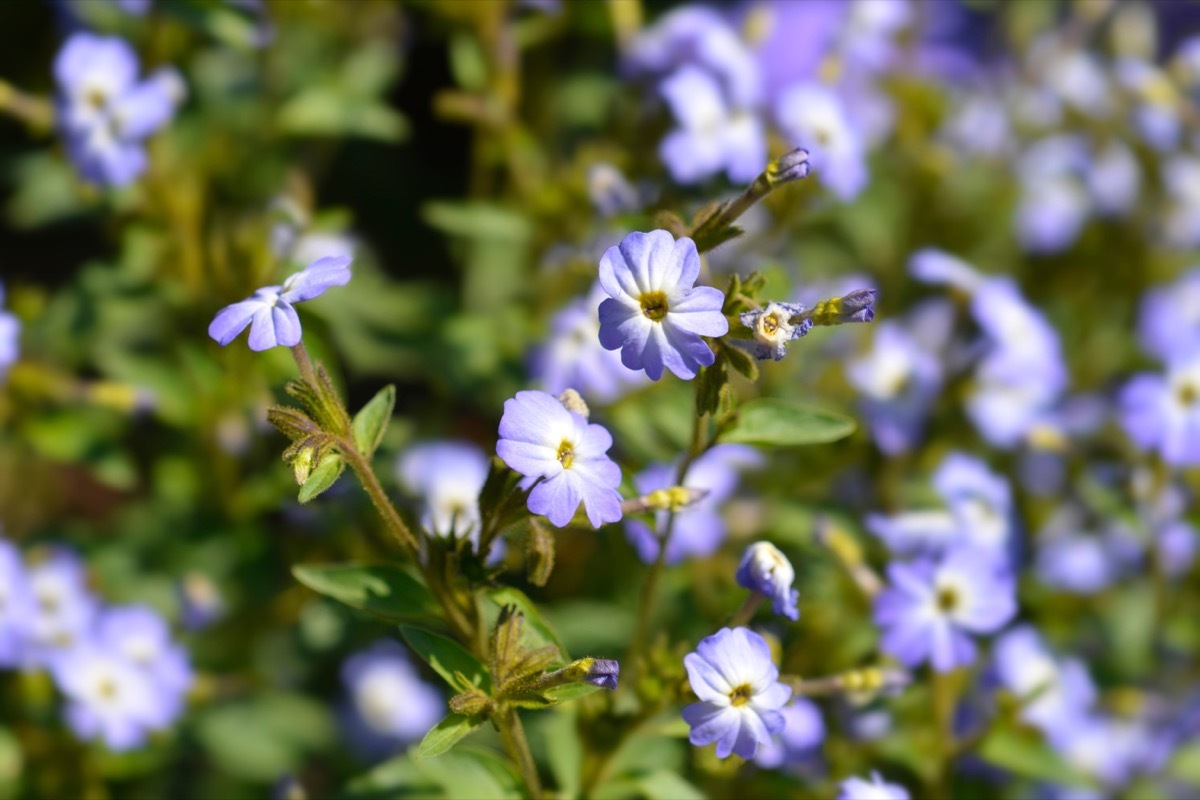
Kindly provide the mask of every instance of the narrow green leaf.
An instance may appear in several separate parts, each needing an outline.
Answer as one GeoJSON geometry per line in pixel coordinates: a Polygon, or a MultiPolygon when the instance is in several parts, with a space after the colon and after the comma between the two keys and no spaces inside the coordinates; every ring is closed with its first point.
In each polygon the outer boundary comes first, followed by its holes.
{"type": "Polygon", "coordinates": [[[467,743],[445,754],[441,758],[419,760],[412,762],[426,778],[440,786],[445,796],[451,798],[471,798],[475,800],[501,800],[509,798],[517,800],[523,796],[520,779],[509,761],[496,752],[467,743]]]}
{"type": "Polygon", "coordinates": [[[850,435],[857,428],[854,420],[841,414],[777,399],[764,398],[748,402],[740,408],[736,422],[721,434],[720,441],[763,445],[794,446],[833,442],[850,435]]]}
{"type": "Polygon", "coordinates": [[[480,716],[470,717],[455,714],[451,714],[445,718],[427,733],[420,743],[413,756],[416,759],[432,758],[443,754],[451,749],[456,744],[480,726],[484,720],[480,716]]]}
{"type": "Polygon", "coordinates": [[[548,646],[556,648],[561,656],[563,664],[570,659],[567,652],[556,632],[533,601],[519,590],[511,587],[505,587],[487,592],[487,599],[490,607],[486,609],[488,627],[495,624],[500,608],[506,605],[514,605],[524,616],[525,643],[531,650],[548,646]]]}
{"type": "Polygon", "coordinates": [[[638,777],[635,781],[646,800],[705,800],[706,795],[696,787],[674,772],[669,770],[658,770],[638,777]]]}
{"type": "Polygon", "coordinates": [[[712,366],[702,368],[697,376],[696,405],[695,410],[697,414],[714,413],[719,409],[721,402],[721,390],[729,383],[725,365],[724,348],[720,349],[712,366]]]}
{"type": "Polygon", "coordinates": [[[338,480],[344,469],[345,463],[341,457],[334,453],[327,453],[298,491],[298,499],[301,504],[307,503],[331,487],[338,480]]]}
{"type": "Polygon", "coordinates": [[[379,391],[355,416],[352,423],[352,432],[356,448],[367,458],[371,457],[381,442],[394,409],[396,393],[395,385],[388,385],[379,391]]]}
{"type": "Polygon", "coordinates": [[[340,565],[298,565],[293,567],[292,572],[295,578],[311,589],[345,604],[392,622],[409,622],[435,619],[440,616],[439,606],[426,586],[406,571],[386,565],[344,564],[340,565]]]}
{"type": "Polygon", "coordinates": [[[722,347],[727,360],[730,367],[751,381],[756,381],[760,373],[757,361],[751,354],[739,347],[726,344],[722,347]]]}
{"type": "Polygon", "coordinates": [[[427,663],[452,687],[457,691],[464,691],[476,686],[487,694],[491,692],[491,679],[484,665],[459,644],[448,638],[420,628],[400,626],[401,635],[414,652],[427,663]],[[471,682],[465,684],[455,676],[456,671],[464,676],[471,682]]]}
{"type": "Polygon", "coordinates": [[[979,757],[995,765],[1027,778],[1078,787],[1092,787],[1092,781],[1065,761],[1037,737],[1002,728],[996,728],[984,739],[978,750],[979,757]]]}

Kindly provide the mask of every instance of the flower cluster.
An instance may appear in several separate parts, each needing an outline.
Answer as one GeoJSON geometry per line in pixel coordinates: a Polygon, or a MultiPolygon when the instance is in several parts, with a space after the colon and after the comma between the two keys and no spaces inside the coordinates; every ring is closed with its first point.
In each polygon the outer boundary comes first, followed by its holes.
{"type": "Polygon", "coordinates": [[[42,554],[42,558],[25,563],[15,545],[0,539],[0,667],[48,670],[66,699],[65,718],[80,739],[100,741],[116,752],[142,746],[153,732],[165,730],[182,714],[193,678],[186,651],[172,640],[169,624],[152,609],[142,606],[105,607],[87,588],[83,563],[69,550],[57,549],[42,554]]]}

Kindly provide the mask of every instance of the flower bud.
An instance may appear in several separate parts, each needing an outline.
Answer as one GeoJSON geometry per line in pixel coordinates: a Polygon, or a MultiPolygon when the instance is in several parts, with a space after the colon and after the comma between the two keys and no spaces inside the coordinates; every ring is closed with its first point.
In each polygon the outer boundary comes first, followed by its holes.
{"type": "Polygon", "coordinates": [[[799,612],[797,607],[798,591],[791,588],[795,578],[794,569],[785,555],[769,542],[761,541],[748,546],[736,574],[736,579],[739,585],[772,599],[774,612],[795,620],[799,618],[799,612]]]}

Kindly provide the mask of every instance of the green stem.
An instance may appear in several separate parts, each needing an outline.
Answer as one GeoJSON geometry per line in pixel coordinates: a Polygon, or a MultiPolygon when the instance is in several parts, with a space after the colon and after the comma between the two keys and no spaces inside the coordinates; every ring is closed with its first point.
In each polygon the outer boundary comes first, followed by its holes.
{"type": "Polygon", "coordinates": [[[48,132],[54,127],[54,112],[53,107],[49,102],[24,93],[5,81],[0,80],[0,111],[9,115],[23,122],[31,128],[41,132],[48,132]]]}
{"type": "Polygon", "coordinates": [[[509,708],[501,714],[496,715],[492,718],[496,723],[501,739],[509,755],[517,764],[530,796],[534,800],[540,800],[543,794],[540,778],[520,720],[516,710],[509,708]]]}
{"type": "Polygon", "coordinates": [[[319,391],[320,387],[318,383],[312,361],[302,341],[298,343],[290,348],[299,369],[303,381],[308,384],[315,390],[319,391]]]}
{"type": "Polygon", "coordinates": [[[743,627],[748,624],[764,600],[764,595],[758,592],[752,592],[740,608],[731,618],[728,623],[729,628],[743,627]]]}
{"type": "Polygon", "coordinates": [[[958,749],[954,731],[954,717],[959,683],[954,672],[945,673],[934,671],[932,677],[933,714],[936,728],[937,742],[936,759],[937,767],[929,787],[929,796],[946,796],[948,775],[951,764],[958,749]]]}
{"type": "Polygon", "coordinates": [[[415,559],[419,553],[419,545],[415,537],[404,522],[395,507],[391,502],[366,458],[359,452],[352,441],[343,439],[338,441],[338,450],[355,472],[377,511],[383,519],[389,531],[402,547],[415,559]]]}

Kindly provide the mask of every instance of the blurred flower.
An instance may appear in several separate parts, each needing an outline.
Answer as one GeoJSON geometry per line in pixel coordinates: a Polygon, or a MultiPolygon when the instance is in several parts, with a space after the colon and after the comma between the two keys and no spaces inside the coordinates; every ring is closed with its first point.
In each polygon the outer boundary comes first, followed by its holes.
{"type": "MultiPolygon", "coordinates": [[[[726,534],[726,525],[718,509],[734,493],[738,479],[738,469],[759,464],[762,458],[752,447],[742,445],[728,444],[715,446],[691,464],[682,484],[685,488],[708,492],[702,499],[676,512],[664,559],[670,565],[689,557],[703,557],[716,551],[726,534]]],[[[669,517],[669,511],[657,511],[654,529],[639,519],[631,518],[626,521],[627,536],[642,561],[649,564],[656,560],[661,546],[659,535],[654,531],[664,531],[669,517]]],[[[675,465],[655,464],[635,477],[635,485],[641,495],[675,486],[675,465]]]]}
{"type": "Polygon", "coordinates": [[[997,566],[993,556],[976,548],[961,547],[946,553],[939,561],[924,557],[910,564],[892,563],[888,569],[888,586],[875,600],[875,621],[883,630],[881,648],[910,668],[928,660],[935,671],[946,672],[971,663],[975,657],[975,646],[969,634],[986,634],[998,630],[1016,613],[1015,585],[1007,569],[997,566]]]}
{"type": "Polygon", "coordinates": [[[290,276],[282,286],[271,286],[258,289],[250,299],[227,306],[217,313],[209,327],[208,334],[222,346],[227,345],[250,325],[249,345],[251,350],[260,351],[277,346],[293,347],[301,341],[301,328],[299,318],[292,304],[315,298],[331,287],[345,285],[351,277],[349,256],[319,258],[303,270],[290,276]]]}
{"type": "Polygon", "coordinates": [[[1185,272],[1170,284],[1154,286],[1146,291],[1140,303],[1138,315],[1138,333],[1140,344],[1145,352],[1161,361],[1168,362],[1200,351],[1200,265],[1185,272]]]}
{"type": "Polygon", "coordinates": [[[787,557],[769,542],[761,541],[748,546],[736,573],[736,580],[739,585],[772,600],[774,612],[794,620],[799,619],[798,600],[798,590],[792,588],[796,573],[787,557]]]}
{"type": "Polygon", "coordinates": [[[771,358],[779,362],[786,354],[786,346],[788,342],[803,337],[813,326],[811,319],[803,319],[792,325],[791,318],[804,312],[804,306],[797,304],[771,301],[765,308],[742,312],[739,318],[742,324],[753,332],[754,338],[753,343],[734,340],[740,344],[744,344],[750,348],[756,358],[763,360],[771,358]]]}
{"type": "Polygon", "coordinates": [[[1121,421],[1128,435],[1142,450],[1156,450],[1167,464],[1174,466],[1200,465],[1200,352],[1173,359],[1165,375],[1143,374],[1133,377],[1123,388],[1118,397],[1121,421]]]}
{"type": "Polygon", "coordinates": [[[1052,524],[1042,531],[1037,540],[1037,553],[1033,572],[1043,584],[1060,590],[1081,595],[1094,594],[1109,586],[1125,573],[1140,555],[1141,547],[1132,531],[1124,530],[1115,522],[1099,534],[1070,528],[1056,527],[1062,523],[1052,518],[1052,524]]]}
{"type": "Polygon", "coordinates": [[[569,388],[574,388],[587,397],[607,402],[617,399],[631,388],[649,382],[644,372],[629,369],[622,364],[620,352],[606,349],[600,344],[598,308],[606,295],[598,281],[586,297],[574,300],[553,317],[545,344],[536,349],[531,357],[531,375],[549,393],[557,395],[569,388]]]}
{"type": "Polygon", "coordinates": [[[20,663],[29,621],[33,613],[33,600],[24,566],[17,548],[8,541],[0,540],[0,667],[14,667],[20,663]]]}
{"type": "Polygon", "coordinates": [[[444,441],[422,444],[408,448],[398,459],[397,470],[400,481],[406,490],[423,500],[421,523],[429,532],[439,536],[477,539],[481,522],[478,504],[478,497],[486,481],[490,467],[489,458],[482,449],[472,443],[444,441]]]}
{"type": "Polygon", "coordinates": [[[497,454],[507,465],[527,478],[525,485],[532,485],[527,507],[535,514],[545,514],[554,525],[562,527],[570,523],[581,501],[593,527],[621,519],[619,487],[621,470],[606,454],[612,443],[612,437],[603,426],[588,423],[580,414],[569,411],[553,396],[541,391],[521,391],[505,402],[503,415],[500,423],[497,454]]]}
{"type": "Polygon", "coordinates": [[[137,16],[143,16],[148,12],[154,0],[113,0],[123,11],[129,14],[137,16]]]}
{"type": "Polygon", "coordinates": [[[1136,721],[1120,719],[1094,712],[1078,719],[1076,724],[1058,734],[1053,745],[1069,764],[1097,778],[1107,791],[1106,796],[1128,783],[1138,771],[1151,740],[1148,731],[1136,721]]]}
{"type": "Polygon", "coordinates": [[[1084,718],[1096,700],[1096,690],[1083,662],[1074,658],[1060,659],[1052,655],[1035,629],[1027,624],[1005,631],[993,644],[994,669],[999,682],[1020,700],[1020,719],[1040,730],[1052,741],[1056,741],[1084,718]]]}
{"type": "Polygon", "coordinates": [[[368,757],[387,755],[398,747],[418,740],[447,714],[448,709],[440,692],[420,678],[403,648],[394,642],[383,640],[349,657],[342,666],[341,679],[350,699],[349,737],[354,747],[368,757]]]}
{"type": "Polygon", "coordinates": [[[803,83],[789,87],[781,96],[775,111],[779,125],[791,143],[808,150],[813,171],[823,185],[828,187],[840,200],[847,201],[854,199],[869,181],[865,146],[862,136],[849,119],[840,97],[829,88],[817,83],[803,83]]]}
{"type": "Polygon", "coordinates": [[[601,162],[590,165],[587,174],[588,195],[596,210],[605,217],[611,217],[621,213],[633,212],[640,208],[642,202],[637,189],[630,183],[619,169],[610,163],[601,162]]]}
{"type": "Polygon", "coordinates": [[[785,718],[779,711],[792,695],[791,688],[778,682],[779,673],[771,658],[770,648],[761,636],[745,628],[724,629],[700,641],[696,651],[685,656],[684,661],[692,690],[701,700],[684,708],[682,715],[691,728],[689,740],[695,747],[717,743],[716,756],[726,759],[732,752],[745,759],[753,759],[760,744],[770,742],[770,736],[784,730],[785,718]]]}
{"type": "Polygon", "coordinates": [[[856,777],[852,777],[840,783],[840,790],[836,800],[909,800],[910,796],[905,788],[897,784],[886,783],[877,772],[872,772],[870,781],[856,777]]]}
{"type": "Polygon", "coordinates": [[[178,588],[179,597],[182,607],[183,625],[190,630],[200,630],[207,627],[225,614],[225,604],[216,585],[210,577],[202,572],[190,571],[183,576],[178,588]]]}
{"type": "MultiPolygon", "coordinates": [[[[0,310],[0,379],[3,379],[8,367],[15,363],[19,356],[19,337],[21,328],[19,319],[11,313],[0,310]]],[[[4,301],[4,287],[0,282],[0,306],[4,301]]]]}
{"type": "Polygon", "coordinates": [[[1081,139],[1067,135],[1058,135],[1039,140],[1028,146],[1017,160],[1017,173],[1020,180],[1021,193],[1015,218],[1019,240],[1030,253],[1043,254],[1060,252],[1074,243],[1091,212],[1091,199],[1082,177],[1091,171],[1086,145],[1081,139]]]}
{"type": "Polygon", "coordinates": [[[107,186],[122,186],[134,180],[147,166],[142,141],[168,122],[186,93],[183,81],[174,69],[161,69],[142,82],[137,82],[138,60],[131,47],[122,39],[101,37],[86,32],[72,34],[55,58],[54,72],[59,89],[58,123],[70,156],[85,179],[107,186]]]}
{"type": "Polygon", "coordinates": [[[187,692],[194,680],[186,649],[172,642],[169,626],[163,618],[149,608],[138,606],[107,608],[99,617],[93,642],[109,653],[120,656],[137,671],[141,680],[151,687],[155,715],[150,727],[155,729],[164,728],[182,713],[187,692]]]}
{"type": "Polygon", "coordinates": [[[86,638],[97,610],[97,601],[87,589],[84,565],[74,553],[66,549],[56,548],[51,550],[39,561],[29,566],[26,573],[29,587],[34,603],[33,613],[29,621],[27,645],[23,661],[31,666],[50,666],[57,657],[86,638]]]}
{"type": "Polygon", "coordinates": [[[814,758],[826,735],[825,725],[819,709],[815,703],[805,697],[794,697],[791,702],[780,710],[785,722],[782,732],[762,744],[754,758],[756,764],[766,769],[776,769],[784,766],[799,764],[814,758]]]}
{"type": "Polygon", "coordinates": [[[610,247],[600,261],[600,282],[609,297],[599,307],[600,328],[599,340],[607,350],[621,349],[622,364],[631,369],[644,369],[651,379],[659,380],[665,366],[679,377],[688,380],[694,378],[699,368],[713,364],[716,356],[701,336],[724,336],[728,331],[728,324],[722,312],[724,294],[713,287],[694,286],[701,265],[694,241],[685,237],[677,240],[664,229],[648,233],[632,232],[618,246],[610,247]]]}
{"type": "Polygon", "coordinates": [[[760,120],[748,110],[728,107],[722,96],[721,88],[714,77],[695,66],[686,66],[662,82],[661,91],[679,126],[667,134],[660,144],[659,153],[675,181],[684,184],[697,183],[723,171],[732,183],[747,183],[754,180],[767,163],[766,133],[760,120]]]}
{"type": "Polygon", "coordinates": [[[89,640],[77,643],[54,662],[53,673],[57,684],[69,701],[65,713],[68,723],[77,736],[84,740],[101,740],[113,751],[129,750],[143,744],[151,730],[161,727],[163,719],[162,706],[153,680],[105,644],[89,640]]]}

